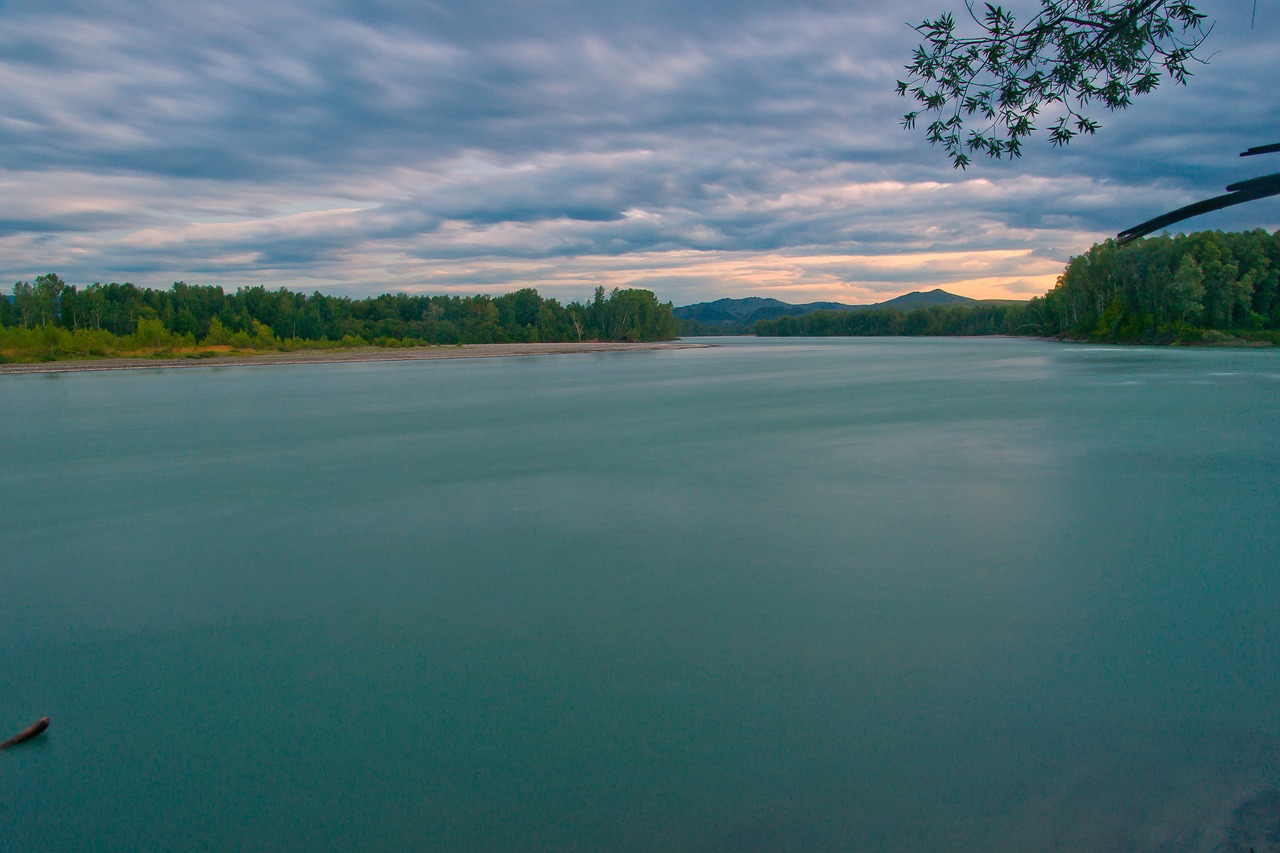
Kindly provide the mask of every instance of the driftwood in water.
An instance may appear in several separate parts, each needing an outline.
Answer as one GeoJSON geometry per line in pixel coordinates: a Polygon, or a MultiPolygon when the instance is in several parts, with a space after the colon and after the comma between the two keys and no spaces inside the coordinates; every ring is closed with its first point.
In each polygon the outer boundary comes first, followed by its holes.
{"type": "Polygon", "coordinates": [[[35,723],[7,740],[0,742],[0,749],[2,749],[16,745],[32,739],[38,736],[48,728],[49,724],[49,717],[43,717],[35,723]]]}

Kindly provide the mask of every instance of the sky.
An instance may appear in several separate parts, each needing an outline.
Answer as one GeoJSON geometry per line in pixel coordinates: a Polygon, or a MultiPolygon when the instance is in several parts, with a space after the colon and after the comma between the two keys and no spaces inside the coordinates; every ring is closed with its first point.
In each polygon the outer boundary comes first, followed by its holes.
{"type": "MultiPolygon", "coordinates": [[[[1185,88],[1166,83],[1127,111],[1103,115],[1099,135],[1056,150],[1038,136],[1020,160],[977,162],[963,173],[899,120],[910,105],[893,88],[919,39],[908,25],[945,10],[964,12],[959,0],[634,0],[625,4],[588,0],[231,0],[202,4],[163,0],[0,0],[0,282],[7,285],[52,271],[76,286],[111,280],[164,289],[176,281],[365,296],[386,292],[496,294],[527,286],[563,301],[585,297],[596,287],[646,287],[676,306],[728,296],[864,304],[935,287],[975,298],[1027,298],[1050,289],[1068,259],[1123,228],[1222,191],[1227,183],[1280,170],[1280,154],[1239,159],[1244,148],[1280,141],[1280,8],[1220,0],[1198,4],[1217,23],[1207,46],[1211,57],[1185,88]]],[[[1280,199],[1272,198],[1188,221],[1184,230],[1280,228],[1280,199]]]]}

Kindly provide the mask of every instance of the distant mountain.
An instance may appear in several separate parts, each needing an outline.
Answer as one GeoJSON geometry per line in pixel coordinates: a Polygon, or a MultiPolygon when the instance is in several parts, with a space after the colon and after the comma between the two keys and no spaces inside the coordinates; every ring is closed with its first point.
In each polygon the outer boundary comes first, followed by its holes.
{"type": "Polygon", "coordinates": [[[746,332],[757,320],[774,319],[781,316],[799,316],[817,311],[860,311],[880,309],[894,309],[906,311],[937,306],[951,306],[965,304],[978,304],[979,300],[952,294],[940,289],[925,292],[915,291],[878,304],[852,305],[835,302],[817,302],[801,304],[790,304],[772,298],[750,297],[740,299],[724,298],[710,302],[698,303],[674,308],[674,314],[682,327],[682,334],[746,332]]]}
{"type": "Polygon", "coordinates": [[[724,298],[710,302],[699,303],[675,308],[673,313],[677,319],[692,320],[708,325],[744,325],[746,318],[757,311],[783,309],[796,307],[772,298],[748,297],[740,299],[724,298]]]}
{"type": "Polygon", "coordinates": [[[936,289],[926,292],[914,291],[884,302],[868,306],[865,308],[886,309],[911,310],[940,306],[946,307],[967,304],[977,304],[980,300],[952,294],[941,289],[936,289]]]}

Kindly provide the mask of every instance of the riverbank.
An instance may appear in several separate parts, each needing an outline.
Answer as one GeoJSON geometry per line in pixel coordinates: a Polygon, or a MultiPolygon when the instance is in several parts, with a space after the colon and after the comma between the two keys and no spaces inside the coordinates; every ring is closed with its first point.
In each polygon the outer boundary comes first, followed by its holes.
{"type": "Polygon", "coordinates": [[[517,356],[704,348],[711,345],[678,341],[655,342],[587,342],[476,344],[457,346],[418,347],[401,349],[368,347],[340,350],[302,350],[290,352],[249,352],[241,354],[224,354],[208,357],[133,357],[0,364],[0,375],[144,369],[331,363],[431,360],[438,359],[509,357],[517,356]]]}

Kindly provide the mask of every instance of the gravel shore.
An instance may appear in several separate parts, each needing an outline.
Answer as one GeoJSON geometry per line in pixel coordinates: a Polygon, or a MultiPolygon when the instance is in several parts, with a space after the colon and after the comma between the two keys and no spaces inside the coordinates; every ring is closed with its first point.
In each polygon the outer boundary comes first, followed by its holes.
{"type": "Polygon", "coordinates": [[[290,352],[225,355],[203,358],[112,358],[0,364],[0,374],[56,373],[64,372],[228,366],[259,366],[285,364],[339,363],[468,358],[507,357],[515,356],[704,348],[709,345],[674,341],[659,342],[588,342],[485,344],[421,347],[398,349],[373,347],[338,350],[302,350],[290,352]]]}

